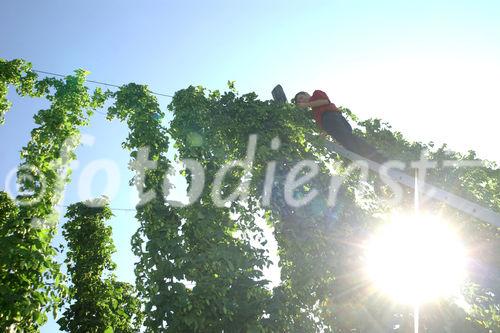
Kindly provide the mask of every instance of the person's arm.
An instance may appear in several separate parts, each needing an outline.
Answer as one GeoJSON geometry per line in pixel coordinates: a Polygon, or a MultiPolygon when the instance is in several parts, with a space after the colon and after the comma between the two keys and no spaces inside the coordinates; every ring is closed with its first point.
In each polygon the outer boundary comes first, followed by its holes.
{"type": "Polygon", "coordinates": [[[299,108],[305,108],[310,107],[312,108],[330,104],[330,101],[327,99],[319,99],[311,102],[299,103],[298,104],[299,108]]]}
{"type": "Polygon", "coordinates": [[[315,90],[309,100],[309,102],[305,103],[307,107],[315,108],[331,104],[331,103],[326,93],[320,90],[315,90]]]}
{"type": "Polygon", "coordinates": [[[315,100],[311,102],[306,103],[312,108],[317,107],[330,104],[331,102],[327,99],[317,99],[319,100],[315,100]]]}

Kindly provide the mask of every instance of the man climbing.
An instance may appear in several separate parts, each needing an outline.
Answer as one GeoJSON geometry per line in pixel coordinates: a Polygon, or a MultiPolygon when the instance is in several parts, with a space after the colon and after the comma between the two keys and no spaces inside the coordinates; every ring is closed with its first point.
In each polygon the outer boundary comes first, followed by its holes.
{"type": "Polygon", "coordinates": [[[311,97],[307,92],[302,91],[296,94],[294,100],[295,104],[300,108],[305,109],[311,107],[314,118],[321,130],[326,132],[338,142],[347,149],[355,153],[375,162],[382,163],[386,162],[387,158],[380,153],[363,139],[353,134],[352,128],[340,111],[329,99],[325,92],[316,89],[311,97]]]}

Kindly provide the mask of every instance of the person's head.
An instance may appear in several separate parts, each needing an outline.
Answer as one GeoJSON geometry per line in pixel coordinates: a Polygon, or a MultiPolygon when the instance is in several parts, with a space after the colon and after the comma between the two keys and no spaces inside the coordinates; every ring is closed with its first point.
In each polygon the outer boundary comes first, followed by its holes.
{"type": "Polygon", "coordinates": [[[307,103],[311,97],[307,92],[301,91],[297,93],[294,98],[294,102],[297,106],[298,103],[307,103]]]}

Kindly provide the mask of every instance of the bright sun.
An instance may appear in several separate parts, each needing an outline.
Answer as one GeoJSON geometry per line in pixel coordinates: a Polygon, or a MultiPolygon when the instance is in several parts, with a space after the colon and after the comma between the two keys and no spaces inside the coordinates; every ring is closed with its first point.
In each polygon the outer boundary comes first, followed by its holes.
{"type": "Polygon", "coordinates": [[[435,217],[427,215],[415,215],[411,216],[394,216],[392,220],[381,228],[367,244],[366,253],[366,268],[368,275],[378,289],[390,295],[395,301],[410,304],[420,304],[441,297],[458,295],[465,277],[465,252],[460,240],[455,232],[443,221],[435,217]]]}

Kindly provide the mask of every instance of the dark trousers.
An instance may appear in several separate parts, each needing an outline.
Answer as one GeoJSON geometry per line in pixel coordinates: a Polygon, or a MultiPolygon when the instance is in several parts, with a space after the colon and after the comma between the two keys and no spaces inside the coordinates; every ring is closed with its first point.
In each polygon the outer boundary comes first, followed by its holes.
{"type": "Polygon", "coordinates": [[[353,134],[351,126],[345,118],[340,112],[325,112],[322,117],[323,125],[324,130],[345,148],[350,151],[375,162],[382,163],[386,162],[387,158],[379,152],[372,146],[363,139],[353,134]]]}

